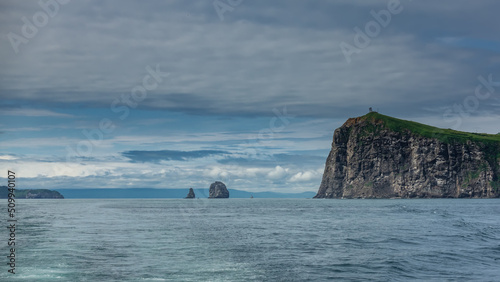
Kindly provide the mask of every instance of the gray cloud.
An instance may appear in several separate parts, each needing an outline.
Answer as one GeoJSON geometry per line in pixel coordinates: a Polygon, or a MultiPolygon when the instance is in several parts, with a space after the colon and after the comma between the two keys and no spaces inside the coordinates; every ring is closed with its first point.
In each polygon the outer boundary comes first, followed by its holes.
{"type": "Polygon", "coordinates": [[[59,13],[26,44],[20,46],[21,52],[15,56],[5,35],[11,31],[19,33],[22,23],[19,17],[32,15],[39,9],[37,2],[24,3],[13,1],[2,4],[0,31],[3,37],[0,53],[4,67],[0,72],[0,98],[15,105],[36,104],[52,107],[108,107],[112,101],[141,82],[146,66],[160,64],[162,71],[172,74],[140,104],[141,108],[184,112],[192,114],[241,115],[271,115],[271,108],[286,106],[298,116],[344,117],[355,111],[372,106],[386,113],[400,116],[423,115],[426,109],[460,102],[476,87],[476,76],[497,72],[500,53],[445,44],[438,39],[447,36],[473,39],[478,38],[495,41],[500,22],[495,13],[500,5],[494,1],[468,2],[439,1],[401,2],[404,7],[403,13],[394,16],[389,26],[360,53],[353,55],[352,64],[347,64],[339,46],[342,41],[352,42],[355,26],[363,27],[371,18],[370,11],[385,8],[387,1],[360,1],[312,2],[292,1],[280,2],[246,1],[220,21],[210,1],[185,2],[181,1],[150,1],[143,3],[128,1],[74,1],[60,8],[59,13]],[[463,21],[473,17],[478,21],[463,21]]]}
{"type": "Polygon", "coordinates": [[[205,150],[187,151],[165,150],[158,151],[127,151],[122,153],[123,156],[128,158],[135,162],[158,162],[163,160],[170,161],[168,160],[187,161],[185,160],[200,158],[218,155],[228,154],[228,152],[216,150],[205,150]]]}
{"type": "Polygon", "coordinates": [[[324,156],[305,155],[289,154],[274,154],[272,155],[264,155],[252,157],[253,156],[247,156],[243,157],[239,156],[227,156],[221,159],[217,160],[218,163],[228,165],[249,166],[253,167],[257,166],[262,167],[274,167],[278,165],[285,166],[296,166],[304,168],[309,167],[313,167],[315,168],[324,164],[326,157],[324,156]]]}

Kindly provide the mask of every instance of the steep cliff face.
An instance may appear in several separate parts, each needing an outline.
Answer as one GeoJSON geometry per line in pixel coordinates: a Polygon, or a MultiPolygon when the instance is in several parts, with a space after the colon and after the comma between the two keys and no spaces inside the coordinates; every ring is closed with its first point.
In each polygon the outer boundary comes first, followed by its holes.
{"type": "Polygon", "coordinates": [[[315,198],[389,198],[393,197],[410,198],[448,197],[453,198],[471,197],[476,198],[491,198],[500,196],[500,135],[477,134],[440,129],[422,124],[396,119],[373,112],[364,116],[347,120],[341,127],[335,130],[331,151],[327,159],[321,185],[315,198]]]}

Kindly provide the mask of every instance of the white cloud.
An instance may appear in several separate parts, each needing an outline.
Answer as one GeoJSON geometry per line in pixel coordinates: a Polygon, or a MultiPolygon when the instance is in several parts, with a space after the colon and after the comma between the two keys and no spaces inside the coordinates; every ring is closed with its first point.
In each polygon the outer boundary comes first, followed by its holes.
{"type": "Polygon", "coordinates": [[[14,160],[18,159],[18,157],[10,155],[0,155],[0,160],[14,160]]]}
{"type": "Polygon", "coordinates": [[[315,191],[319,183],[320,173],[309,171],[301,172],[295,169],[279,166],[273,168],[255,167],[244,167],[232,165],[220,165],[214,164],[195,166],[189,163],[178,162],[167,165],[154,163],[132,163],[117,161],[96,160],[92,161],[82,161],[77,163],[55,162],[0,158],[0,170],[13,169],[24,182],[43,188],[48,188],[89,187],[112,188],[135,187],[166,188],[199,187],[207,187],[211,182],[219,180],[224,182],[229,188],[253,191],[271,191],[292,192],[315,191]],[[41,180],[51,187],[44,186],[36,181],[41,180]],[[292,174],[291,180],[286,179],[292,174]]]}
{"type": "Polygon", "coordinates": [[[284,168],[280,166],[276,166],[273,170],[267,173],[267,178],[272,179],[280,179],[286,176],[289,170],[288,168],[284,168]]]}
{"type": "Polygon", "coordinates": [[[207,172],[206,170],[204,174],[205,175],[213,179],[224,179],[228,177],[229,175],[228,171],[225,169],[221,167],[216,166],[216,167],[209,168],[207,172]]]}
{"type": "MultiPolygon", "coordinates": [[[[347,63],[338,45],[344,41],[352,43],[355,25],[362,27],[370,19],[370,11],[385,8],[388,1],[319,1],[314,5],[300,1],[264,3],[246,2],[229,14],[223,23],[219,20],[210,1],[173,1],[123,2],[75,1],[61,7],[60,12],[26,44],[21,44],[20,53],[14,56],[7,35],[11,31],[21,33],[22,16],[29,17],[41,9],[37,2],[11,1],[0,3],[0,55],[3,67],[0,71],[0,97],[14,107],[0,111],[1,116],[74,118],[58,125],[37,125],[22,123],[4,127],[0,147],[8,153],[17,153],[22,150],[39,151],[39,156],[0,156],[0,168],[14,166],[35,183],[39,176],[56,185],[111,187],[148,185],[159,188],[176,188],[188,185],[205,187],[207,180],[223,179],[236,189],[259,189],[316,190],[323,171],[313,169],[315,165],[294,160],[289,164],[260,166],[258,160],[268,161],[272,154],[299,155],[308,150],[329,151],[333,132],[346,118],[363,115],[370,106],[382,112],[402,118],[406,115],[431,124],[442,124],[440,112],[427,115],[429,107],[440,108],[462,102],[475,89],[477,76],[496,72],[500,53],[451,46],[459,39],[468,40],[472,37],[495,41],[500,28],[497,2],[439,1],[426,3],[405,1],[403,13],[393,17],[389,26],[365,48],[353,55],[351,65],[347,63]],[[93,149],[90,158],[75,158],[74,163],[63,163],[66,146],[74,147],[86,137],[72,129],[96,128],[96,112],[108,110],[113,101],[139,84],[146,73],[146,65],[156,66],[171,74],[131,112],[131,117],[93,149]],[[194,114],[198,118],[240,115],[270,117],[261,128],[266,129],[271,121],[273,108],[281,109],[286,104],[289,114],[299,116],[269,140],[260,140],[255,126],[233,124],[221,130],[195,123],[192,127],[176,122],[177,115],[164,116],[165,111],[147,111],[157,109],[194,114]],[[193,162],[130,163],[118,154],[127,150],[198,150],[208,148],[230,151],[236,158],[256,160],[245,165],[221,165],[216,158],[199,159],[193,162]],[[77,120],[71,115],[54,109],[78,109],[87,120],[77,120]],[[141,115],[151,119],[139,121],[133,118],[141,115]],[[304,115],[316,120],[300,120],[304,115]],[[462,21],[473,17],[476,21],[462,21]]],[[[462,129],[497,133],[498,107],[489,101],[481,104],[476,117],[464,119],[462,129]]],[[[116,120],[118,115],[108,111],[109,117],[116,120]]]]}
{"type": "Polygon", "coordinates": [[[322,175],[316,170],[307,170],[309,171],[299,172],[297,173],[292,176],[289,181],[292,182],[307,182],[320,177],[322,175]]]}

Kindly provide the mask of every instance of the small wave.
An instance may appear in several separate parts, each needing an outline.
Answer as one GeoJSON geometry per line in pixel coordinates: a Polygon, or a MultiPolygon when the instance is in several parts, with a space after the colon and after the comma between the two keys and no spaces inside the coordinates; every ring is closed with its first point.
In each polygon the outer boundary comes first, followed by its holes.
{"type": "Polygon", "coordinates": [[[400,204],[397,204],[388,206],[394,213],[399,213],[403,212],[405,213],[420,214],[425,213],[428,211],[421,209],[417,209],[419,208],[412,207],[405,205],[400,204]]]}
{"type": "Polygon", "coordinates": [[[387,238],[379,242],[381,243],[385,243],[399,245],[420,245],[422,244],[418,241],[414,240],[406,240],[402,238],[398,237],[389,237],[391,238],[387,238]]]}

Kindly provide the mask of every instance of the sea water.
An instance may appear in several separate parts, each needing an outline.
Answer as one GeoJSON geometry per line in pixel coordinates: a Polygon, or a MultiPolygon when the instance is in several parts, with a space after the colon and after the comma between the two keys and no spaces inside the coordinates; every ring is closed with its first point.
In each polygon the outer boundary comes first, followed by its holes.
{"type": "MultiPolygon", "coordinates": [[[[15,274],[9,273],[7,243],[9,234],[6,230],[0,232],[2,265],[0,275],[0,281],[330,281],[500,281],[500,199],[360,200],[272,199],[199,199],[35,200],[20,200],[16,201],[16,257],[15,274]]],[[[7,226],[7,203],[0,217],[7,226]]]]}

